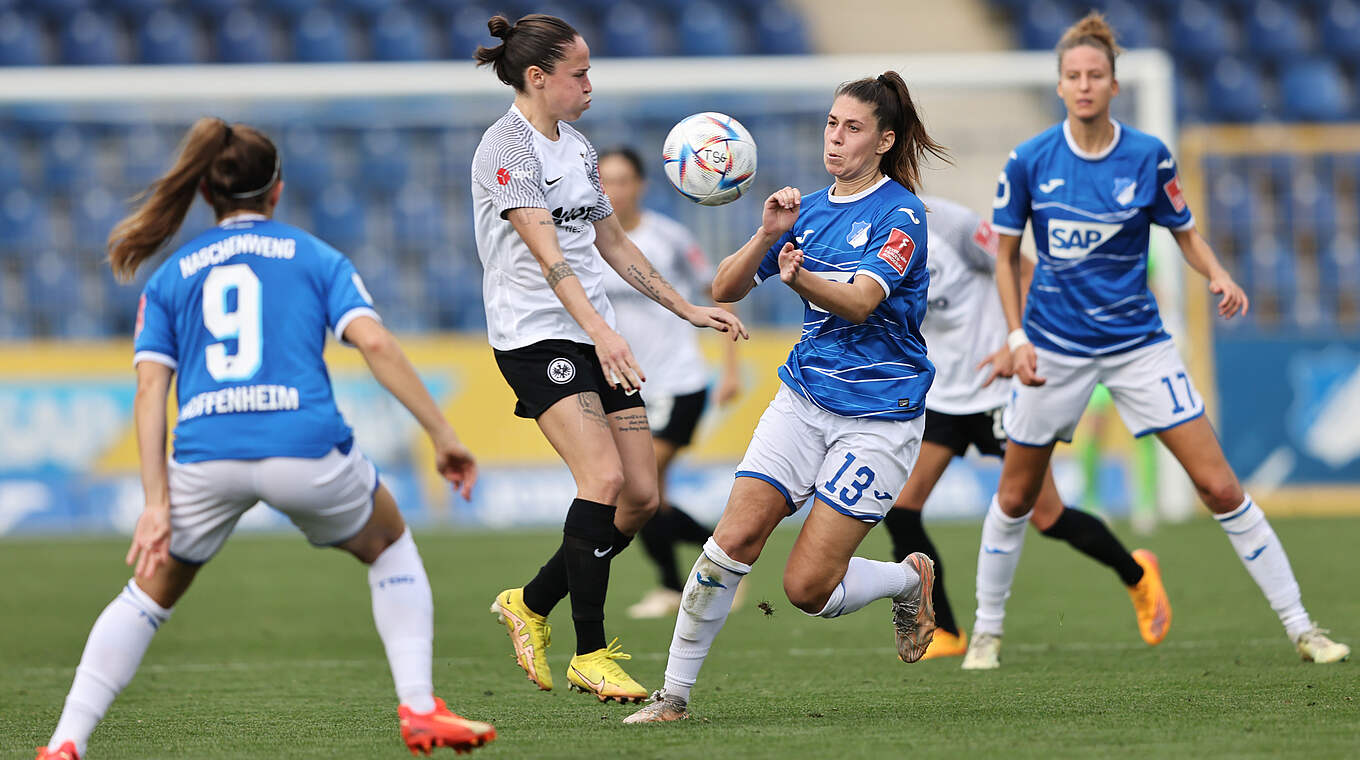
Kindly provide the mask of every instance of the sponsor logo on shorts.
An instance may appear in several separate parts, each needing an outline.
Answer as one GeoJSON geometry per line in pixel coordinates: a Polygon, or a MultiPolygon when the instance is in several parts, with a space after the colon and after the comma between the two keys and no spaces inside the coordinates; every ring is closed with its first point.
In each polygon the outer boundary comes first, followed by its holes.
{"type": "Polygon", "coordinates": [[[553,383],[561,385],[569,382],[574,378],[576,371],[573,363],[569,360],[559,356],[550,362],[547,369],[547,376],[553,383]]]}

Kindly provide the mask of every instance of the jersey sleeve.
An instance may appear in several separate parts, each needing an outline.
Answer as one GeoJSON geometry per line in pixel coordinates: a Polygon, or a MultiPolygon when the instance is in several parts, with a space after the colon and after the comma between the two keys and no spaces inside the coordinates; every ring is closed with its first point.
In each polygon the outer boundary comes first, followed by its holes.
{"type": "Polygon", "coordinates": [[[883,289],[886,299],[906,277],[915,255],[925,253],[927,240],[926,214],[921,206],[918,213],[895,214],[889,218],[890,224],[880,224],[872,233],[862,258],[855,273],[856,277],[863,274],[875,280],[883,289]]]}
{"type": "Polygon", "coordinates": [[[998,179],[998,186],[993,202],[993,214],[991,225],[996,233],[1018,236],[1022,235],[1028,219],[1030,207],[1030,196],[1027,168],[1016,152],[1012,151],[1007,162],[998,179]]]}
{"type": "Polygon", "coordinates": [[[1151,212],[1152,221],[1157,224],[1178,231],[1189,229],[1194,226],[1193,216],[1184,197],[1175,160],[1168,148],[1159,142],[1158,147],[1156,171],[1156,181],[1157,187],[1151,212]]]}
{"type": "MultiPolygon", "coordinates": [[[[970,209],[959,207],[958,212],[947,231],[949,244],[958,252],[962,260],[970,269],[987,273],[994,272],[999,245],[999,235],[988,221],[982,219],[970,209]]],[[[938,227],[935,231],[936,240],[942,240],[938,227]]]]}
{"type": "Polygon", "coordinates": [[[173,313],[158,285],[158,278],[153,278],[147,285],[140,297],[134,332],[134,366],[143,361],[150,361],[162,364],[174,370],[178,368],[178,354],[173,313]]]}
{"type": "Polygon", "coordinates": [[[549,208],[542,186],[542,169],[540,161],[530,148],[517,141],[510,131],[489,133],[478,148],[473,161],[472,180],[488,192],[498,215],[503,219],[508,211],[517,208],[549,208]]]}
{"type": "Polygon", "coordinates": [[[777,277],[779,272],[778,256],[784,245],[790,242],[794,242],[794,233],[792,229],[779,238],[767,251],[758,268],[754,278],[757,286],[770,277],[777,277]]]}
{"type": "Polygon", "coordinates": [[[325,286],[326,319],[337,340],[345,345],[350,345],[343,338],[346,327],[358,317],[367,316],[381,322],[381,318],[374,306],[373,300],[362,279],[350,260],[338,251],[318,241],[320,248],[323,279],[325,286]]]}
{"type": "Polygon", "coordinates": [[[598,155],[596,149],[589,141],[582,138],[587,146],[588,170],[588,178],[597,195],[596,204],[587,216],[587,221],[593,223],[606,218],[614,213],[611,202],[607,195],[603,190],[598,165],[598,155]]]}

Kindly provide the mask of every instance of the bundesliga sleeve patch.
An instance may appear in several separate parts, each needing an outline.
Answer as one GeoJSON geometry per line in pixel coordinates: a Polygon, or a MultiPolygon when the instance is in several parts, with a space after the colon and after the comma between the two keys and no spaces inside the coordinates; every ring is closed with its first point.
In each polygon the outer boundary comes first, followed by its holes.
{"type": "Polygon", "coordinates": [[[988,221],[983,220],[979,222],[973,234],[973,240],[977,245],[988,253],[994,258],[998,255],[999,249],[999,233],[996,232],[988,221]]]}
{"type": "Polygon", "coordinates": [[[1178,175],[1174,175],[1171,179],[1163,185],[1163,189],[1169,201],[1174,209],[1177,213],[1184,211],[1187,205],[1182,193],[1179,183],[1178,175]]]}
{"type": "Polygon", "coordinates": [[[907,233],[897,228],[893,228],[887,241],[878,252],[878,257],[886,262],[900,275],[904,275],[907,269],[914,251],[914,241],[907,233]]]}

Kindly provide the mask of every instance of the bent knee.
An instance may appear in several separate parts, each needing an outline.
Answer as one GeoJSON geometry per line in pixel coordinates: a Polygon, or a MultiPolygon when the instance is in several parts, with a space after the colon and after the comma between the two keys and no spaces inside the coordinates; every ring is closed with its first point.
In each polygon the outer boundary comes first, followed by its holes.
{"type": "Polygon", "coordinates": [[[621,467],[604,467],[589,473],[578,482],[578,489],[582,497],[599,503],[612,505],[617,504],[625,484],[624,474],[621,467]]]}
{"type": "Polygon", "coordinates": [[[1211,512],[1218,514],[1229,512],[1239,507],[1245,499],[1244,491],[1235,477],[1216,479],[1210,482],[1196,485],[1202,499],[1211,512]]]}
{"type": "Polygon", "coordinates": [[[814,579],[801,577],[786,573],[784,580],[784,588],[787,599],[793,606],[810,615],[818,615],[826,606],[834,587],[825,587],[825,584],[816,582],[814,579]]]}
{"type": "Polygon", "coordinates": [[[1003,485],[997,492],[997,503],[1002,512],[1010,517],[1017,517],[1029,513],[1033,508],[1038,496],[1038,488],[1031,490],[1019,485],[1003,485]]]}

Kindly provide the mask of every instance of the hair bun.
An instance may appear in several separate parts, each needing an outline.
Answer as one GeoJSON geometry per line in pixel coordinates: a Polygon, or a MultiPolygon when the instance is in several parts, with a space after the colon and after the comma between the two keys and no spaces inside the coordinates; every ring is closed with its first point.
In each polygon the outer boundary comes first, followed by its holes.
{"type": "Polygon", "coordinates": [[[502,15],[496,15],[488,20],[488,28],[491,35],[503,40],[507,38],[513,30],[513,28],[508,19],[502,15]]]}

